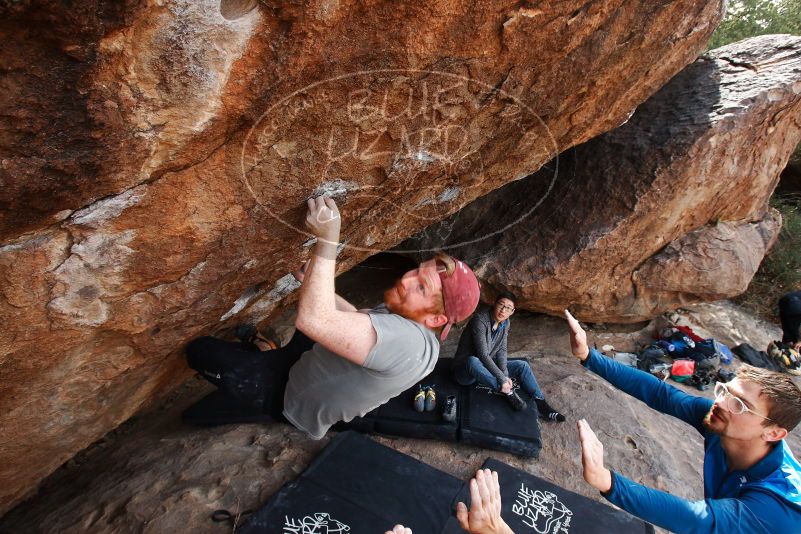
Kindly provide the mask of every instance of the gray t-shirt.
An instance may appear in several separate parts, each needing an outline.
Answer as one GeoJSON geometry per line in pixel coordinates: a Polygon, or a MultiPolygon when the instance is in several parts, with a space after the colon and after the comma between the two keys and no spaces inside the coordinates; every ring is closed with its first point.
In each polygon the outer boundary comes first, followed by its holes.
{"type": "Polygon", "coordinates": [[[362,416],[415,384],[432,372],[439,354],[439,343],[435,333],[418,323],[391,313],[382,305],[370,311],[369,316],[377,336],[376,344],[369,353],[363,366],[355,364],[333,353],[318,343],[304,353],[290,371],[284,398],[284,416],[296,427],[304,431],[314,439],[321,439],[332,425],[339,421],[347,422],[358,416],[362,416]]]}

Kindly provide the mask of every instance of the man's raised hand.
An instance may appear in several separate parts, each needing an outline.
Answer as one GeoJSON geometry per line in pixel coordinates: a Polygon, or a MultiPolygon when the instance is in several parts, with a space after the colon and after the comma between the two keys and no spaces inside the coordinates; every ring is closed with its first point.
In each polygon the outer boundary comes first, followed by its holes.
{"type": "Polygon", "coordinates": [[[603,446],[587,422],[583,418],[577,422],[579,437],[581,443],[582,455],[583,476],[586,481],[601,492],[607,492],[611,489],[612,483],[612,478],[611,471],[604,467],[603,458],[603,446]]]}
{"type": "Polygon", "coordinates": [[[571,349],[573,355],[583,362],[588,356],[589,350],[586,333],[582,328],[577,320],[572,316],[568,310],[564,310],[564,314],[568,324],[571,349]]]}
{"type": "Polygon", "coordinates": [[[488,469],[479,469],[470,483],[470,496],[471,500],[469,510],[463,502],[457,503],[456,514],[457,518],[462,528],[471,534],[514,534],[501,517],[501,498],[497,472],[492,472],[488,469]]]}
{"type": "Polygon", "coordinates": [[[386,531],[385,534],[412,534],[412,530],[409,528],[405,527],[402,525],[398,524],[390,531],[386,531]]]}
{"type": "Polygon", "coordinates": [[[320,240],[322,240],[334,245],[338,244],[340,235],[341,221],[339,210],[335,202],[332,198],[325,196],[308,199],[307,203],[308,209],[305,224],[309,231],[320,240]]]}

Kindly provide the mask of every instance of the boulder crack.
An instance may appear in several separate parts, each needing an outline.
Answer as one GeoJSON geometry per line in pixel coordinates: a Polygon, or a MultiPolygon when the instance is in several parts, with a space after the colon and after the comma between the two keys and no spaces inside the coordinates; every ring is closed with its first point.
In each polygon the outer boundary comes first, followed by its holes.
{"type": "Polygon", "coordinates": [[[752,71],[758,74],[758,68],[750,63],[738,61],[726,56],[721,56],[718,58],[722,60],[733,66],[738,67],[744,68],[752,71]]]}

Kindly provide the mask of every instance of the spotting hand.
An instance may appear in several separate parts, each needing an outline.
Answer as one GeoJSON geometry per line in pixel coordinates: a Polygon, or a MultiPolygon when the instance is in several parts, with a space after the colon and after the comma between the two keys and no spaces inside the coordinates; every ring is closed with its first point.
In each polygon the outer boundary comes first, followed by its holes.
{"type": "Polygon", "coordinates": [[[577,422],[577,425],[582,452],[583,478],[591,485],[602,492],[606,492],[611,489],[612,481],[612,476],[610,471],[604,467],[603,458],[603,446],[592,429],[590,427],[586,420],[582,419],[577,422]]]}
{"type": "Polygon", "coordinates": [[[511,530],[501,517],[501,502],[500,487],[497,473],[486,469],[479,469],[470,483],[470,509],[462,502],[457,503],[456,514],[457,518],[462,528],[471,534],[513,534],[511,530]]]}
{"type": "Polygon", "coordinates": [[[564,314],[568,324],[571,349],[572,352],[579,360],[584,361],[589,354],[586,332],[582,328],[577,320],[572,316],[568,310],[564,310],[564,314]]]}

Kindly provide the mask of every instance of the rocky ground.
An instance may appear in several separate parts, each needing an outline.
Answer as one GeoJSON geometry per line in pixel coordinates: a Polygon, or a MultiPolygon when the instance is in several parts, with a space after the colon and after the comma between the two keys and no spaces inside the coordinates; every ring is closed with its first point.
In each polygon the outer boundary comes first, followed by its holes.
{"type": "MultiPolygon", "coordinates": [[[[146,412],[140,414],[67,463],[43,483],[38,495],[12,510],[0,520],[0,532],[91,532],[95,533],[158,532],[227,532],[232,526],[210,521],[210,513],[221,508],[239,512],[256,509],[285,483],[295,478],[327,443],[329,438],[314,443],[297,430],[282,424],[246,425],[199,429],[181,424],[180,412],[211,389],[205,382],[196,377],[146,412]]],[[[514,316],[509,350],[513,356],[527,356],[550,402],[567,416],[568,423],[542,425],[543,449],[539,459],[523,459],[466,445],[398,438],[375,437],[378,441],[465,480],[489,455],[595,499],[601,497],[582,480],[575,420],[586,418],[604,443],[608,465],[631,478],[682,497],[697,499],[702,497],[702,438],[684,424],[655,412],[619,392],[580,367],[569,354],[564,322],[557,318],[520,312],[514,316]]],[[[683,323],[730,345],[746,341],[759,348],[780,335],[777,326],[762,323],[728,302],[694,306],[677,314],[683,323]]],[[[358,304],[374,301],[378,294],[360,287],[382,287],[380,281],[392,276],[394,267],[377,263],[359,266],[339,280],[340,291],[358,304]]],[[[598,345],[612,344],[619,350],[633,350],[648,340],[654,323],[635,325],[593,325],[589,330],[590,339],[598,345]]],[[[290,307],[274,326],[282,338],[290,332],[293,312],[290,307]]],[[[441,351],[445,357],[452,354],[459,335],[452,335],[441,351]]],[[[801,433],[797,430],[788,438],[793,450],[801,451],[801,433]]]]}

